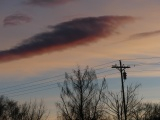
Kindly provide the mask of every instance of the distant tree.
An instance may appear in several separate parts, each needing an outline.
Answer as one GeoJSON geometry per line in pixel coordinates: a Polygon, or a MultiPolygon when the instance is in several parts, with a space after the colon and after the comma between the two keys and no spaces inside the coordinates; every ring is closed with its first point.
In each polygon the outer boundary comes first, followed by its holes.
{"type": "Polygon", "coordinates": [[[8,99],[7,97],[1,96],[0,97],[0,120],[12,120],[16,119],[18,115],[17,115],[19,112],[19,108],[17,102],[13,100],[8,99]]]}
{"type": "Polygon", "coordinates": [[[38,104],[37,104],[36,100],[34,103],[29,102],[31,103],[25,103],[19,106],[20,110],[19,115],[20,119],[18,120],[47,120],[49,114],[48,114],[42,101],[38,104]]]}
{"type": "MultiPolygon", "coordinates": [[[[107,93],[104,94],[104,101],[106,108],[106,113],[110,114],[114,120],[124,120],[123,107],[122,96],[121,92],[117,93],[107,90],[107,93]]],[[[127,115],[127,119],[130,120],[137,120],[137,118],[136,114],[138,110],[140,110],[139,106],[141,105],[141,100],[143,99],[138,99],[136,91],[139,87],[141,85],[134,85],[136,86],[130,85],[128,88],[127,86],[127,90],[125,94],[126,107],[127,115]]]]}
{"type": "Polygon", "coordinates": [[[61,95],[60,93],[61,102],[59,102],[56,104],[59,109],[60,113],[61,111],[61,116],[62,120],[106,120],[106,117],[104,111],[104,105],[101,100],[103,95],[103,91],[106,87],[106,83],[105,78],[102,82],[102,85],[100,86],[97,84],[101,82],[99,81],[98,80],[95,71],[86,67],[86,69],[82,72],[79,67],[77,70],[73,70],[73,75],[70,75],[66,73],[65,77],[66,79],[61,87],[61,95]]]}
{"type": "Polygon", "coordinates": [[[15,101],[3,96],[0,96],[0,120],[46,120],[48,116],[48,114],[46,112],[43,102],[42,102],[39,104],[36,103],[36,101],[33,103],[29,102],[31,103],[26,103],[19,105],[18,102],[15,101]]]}
{"type": "Polygon", "coordinates": [[[136,111],[139,117],[140,118],[136,120],[160,120],[160,103],[143,103],[142,105],[141,103],[140,110],[141,111],[136,111]]]}

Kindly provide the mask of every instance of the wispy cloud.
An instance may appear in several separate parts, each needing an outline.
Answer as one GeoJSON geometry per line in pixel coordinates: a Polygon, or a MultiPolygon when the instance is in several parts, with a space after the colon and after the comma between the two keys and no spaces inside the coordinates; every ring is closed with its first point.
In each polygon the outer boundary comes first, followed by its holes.
{"type": "Polygon", "coordinates": [[[75,0],[26,0],[25,3],[25,4],[29,5],[33,5],[44,6],[51,6],[64,4],[75,0]]]}
{"type": "Polygon", "coordinates": [[[136,39],[143,38],[150,37],[158,35],[160,35],[160,30],[155,30],[157,31],[152,31],[148,32],[138,33],[130,36],[129,39],[134,40],[132,39],[136,39]]]}
{"type": "Polygon", "coordinates": [[[32,18],[24,14],[12,14],[14,15],[10,15],[6,17],[3,21],[4,26],[12,26],[19,25],[23,23],[27,23],[31,22],[32,18]]]}
{"type": "Polygon", "coordinates": [[[129,22],[133,22],[134,18],[129,16],[103,16],[99,17],[92,17],[75,19],[67,22],[61,23],[55,26],[49,26],[50,30],[49,32],[46,32],[38,34],[30,38],[25,40],[20,44],[8,50],[0,51],[0,62],[4,62],[9,61],[20,59],[34,56],[56,51],[60,51],[82,45],[84,45],[95,42],[99,40],[99,38],[104,38],[108,37],[113,34],[118,27],[129,22]]]}

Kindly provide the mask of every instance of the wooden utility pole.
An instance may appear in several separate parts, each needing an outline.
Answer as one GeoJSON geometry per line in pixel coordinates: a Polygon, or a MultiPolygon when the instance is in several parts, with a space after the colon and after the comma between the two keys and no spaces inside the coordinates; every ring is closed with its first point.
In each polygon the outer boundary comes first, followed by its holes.
{"type": "Polygon", "coordinates": [[[124,116],[125,120],[127,120],[127,114],[126,107],[125,98],[124,85],[124,79],[128,78],[127,77],[127,73],[125,71],[126,68],[130,68],[130,66],[128,66],[122,65],[121,59],[120,61],[119,59],[120,66],[114,65],[113,64],[112,68],[115,68],[119,70],[121,75],[121,79],[122,89],[122,95],[123,99],[122,100],[124,112],[124,116]]]}

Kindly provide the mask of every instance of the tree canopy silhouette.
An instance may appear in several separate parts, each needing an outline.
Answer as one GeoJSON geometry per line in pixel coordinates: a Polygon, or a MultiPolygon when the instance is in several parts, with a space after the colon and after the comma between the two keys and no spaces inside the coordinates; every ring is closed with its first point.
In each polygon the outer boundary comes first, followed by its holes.
{"type": "Polygon", "coordinates": [[[29,103],[24,103],[20,105],[19,105],[17,101],[12,100],[4,96],[0,96],[0,120],[47,120],[48,116],[48,114],[47,113],[44,105],[42,101],[39,105],[36,101],[32,103],[31,102],[29,103]]]}
{"type": "MultiPolygon", "coordinates": [[[[104,99],[103,99],[105,104],[106,110],[105,108],[106,113],[110,114],[114,120],[124,120],[123,105],[122,95],[121,92],[115,93],[117,92],[113,92],[107,89],[107,91],[104,95],[104,99]]],[[[132,84],[128,86],[127,85],[127,89],[125,93],[126,97],[125,96],[126,104],[126,108],[127,116],[127,120],[141,120],[137,118],[140,116],[138,115],[137,117],[137,113],[141,110],[140,109],[142,98],[140,99],[138,98],[137,89],[139,88],[140,84],[138,84],[134,86],[132,84]]]]}
{"type": "Polygon", "coordinates": [[[56,104],[59,109],[60,113],[61,111],[61,116],[63,120],[102,120],[105,116],[103,103],[101,100],[103,96],[103,91],[106,87],[106,83],[105,78],[103,81],[98,81],[95,71],[86,67],[86,68],[83,73],[82,70],[81,71],[79,67],[77,70],[73,70],[73,75],[70,75],[66,73],[64,84],[61,86],[61,95],[60,93],[61,102],[59,102],[56,104]],[[101,82],[103,83],[99,86],[98,84],[101,82]]]}

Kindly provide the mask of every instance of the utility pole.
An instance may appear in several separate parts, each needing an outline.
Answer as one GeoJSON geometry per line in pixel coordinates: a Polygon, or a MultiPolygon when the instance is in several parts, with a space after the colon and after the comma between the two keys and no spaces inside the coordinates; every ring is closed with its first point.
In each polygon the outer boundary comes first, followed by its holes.
{"type": "Polygon", "coordinates": [[[124,85],[124,79],[128,78],[127,77],[127,73],[125,71],[126,68],[130,68],[130,66],[128,66],[122,65],[121,59],[120,61],[119,59],[120,66],[114,65],[113,64],[112,68],[115,68],[119,70],[121,75],[121,79],[122,89],[122,97],[123,97],[122,101],[123,105],[124,113],[125,120],[127,120],[127,114],[126,107],[125,98],[124,85]]]}

